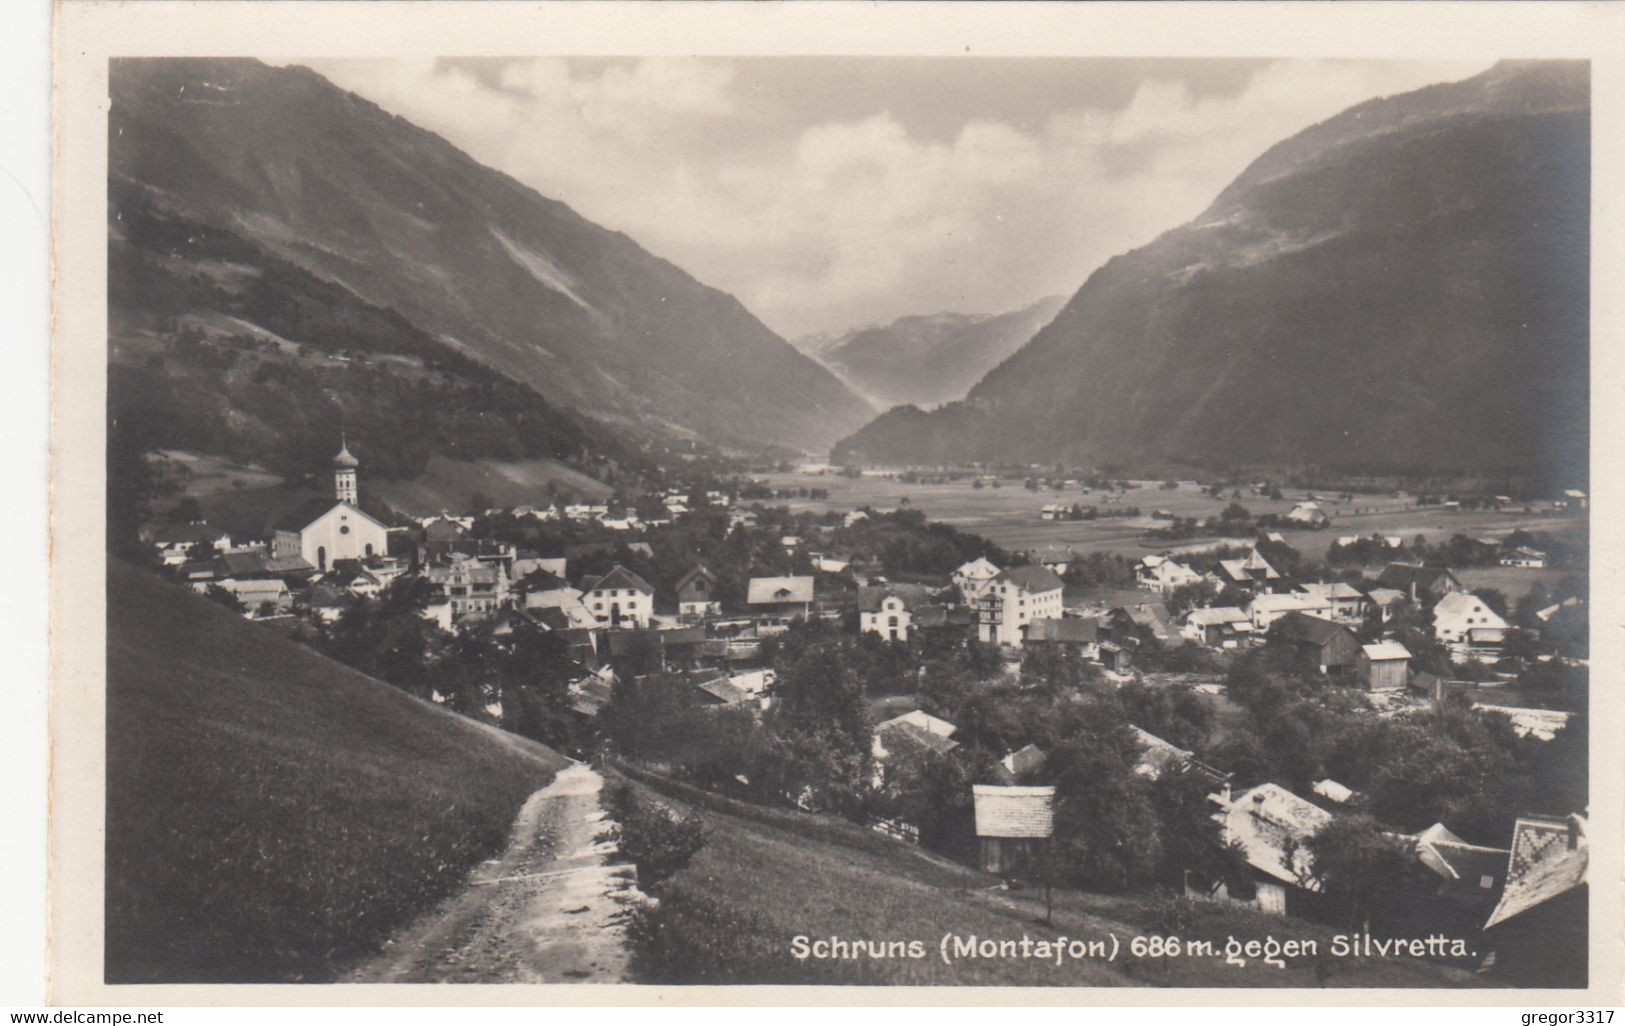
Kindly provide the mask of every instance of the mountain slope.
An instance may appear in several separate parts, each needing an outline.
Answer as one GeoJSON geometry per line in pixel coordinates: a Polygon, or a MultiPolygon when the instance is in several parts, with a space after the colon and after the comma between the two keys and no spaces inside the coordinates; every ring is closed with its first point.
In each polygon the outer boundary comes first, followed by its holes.
{"type": "Polygon", "coordinates": [[[817,336],[797,341],[797,346],[832,370],[855,391],[881,409],[902,404],[929,406],[961,398],[983,375],[1022,346],[1061,309],[1065,297],[1048,297],[1021,309],[997,315],[969,315],[949,313],[903,317],[887,325],[862,328],[833,338],[817,336]]]}
{"type": "Polygon", "coordinates": [[[110,179],[171,218],[223,230],[376,306],[392,309],[448,346],[576,411],[657,435],[673,433],[729,444],[824,445],[873,412],[823,368],[795,351],[732,298],[508,177],[480,165],[441,139],[297,67],[273,68],[252,60],[115,60],[111,74],[110,179]]]}
{"type": "Polygon", "coordinates": [[[988,374],[962,402],[929,414],[906,408],[889,412],[837,447],[837,456],[892,462],[1183,459],[1191,462],[1472,467],[1542,466],[1556,476],[1583,481],[1587,450],[1588,360],[1589,68],[1581,62],[1503,63],[1474,78],[1361,104],[1270,149],[1234,181],[1199,218],[1101,266],[1031,343],[988,374]]]}
{"type": "Polygon", "coordinates": [[[324,980],[461,884],[468,869],[501,849],[518,809],[568,761],[539,744],[454,715],[337,663],[154,575],[110,560],[108,583],[106,970],[108,983],[324,980]]]}

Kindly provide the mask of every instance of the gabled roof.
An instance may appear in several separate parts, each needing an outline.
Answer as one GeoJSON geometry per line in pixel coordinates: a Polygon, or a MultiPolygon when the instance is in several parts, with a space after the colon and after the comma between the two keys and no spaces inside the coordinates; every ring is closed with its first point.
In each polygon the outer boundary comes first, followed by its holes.
{"type": "Polygon", "coordinates": [[[1332,819],[1330,814],[1302,798],[1273,783],[1263,783],[1226,802],[1221,796],[1209,796],[1222,806],[1216,817],[1222,824],[1226,839],[1240,846],[1249,865],[1277,880],[1316,891],[1320,885],[1310,875],[1311,861],[1305,842],[1332,819]]]}
{"type": "Polygon", "coordinates": [[[917,709],[878,724],[875,728],[876,733],[886,731],[902,725],[908,725],[923,731],[943,737],[949,737],[957,731],[957,727],[950,722],[917,709]]]}
{"type": "Polygon", "coordinates": [[[314,498],[304,502],[285,513],[274,522],[273,528],[277,530],[300,532],[331,511],[342,506],[381,529],[388,529],[381,521],[351,503],[329,499],[314,498]]]}
{"type": "Polygon", "coordinates": [[[1053,813],[1054,787],[1013,787],[990,785],[972,785],[976,836],[989,838],[1038,839],[1051,837],[1053,833],[1053,813]]]}
{"type": "Polygon", "coordinates": [[[1136,726],[1130,725],[1140,750],[1140,758],[1133,769],[1136,774],[1154,780],[1186,763],[1194,753],[1182,749],[1136,726]]]}
{"type": "Polygon", "coordinates": [[[1047,754],[1035,744],[1030,743],[1008,754],[1000,762],[1005,770],[1014,776],[1018,776],[1041,769],[1047,760],[1047,754]]]}
{"type": "Polygon", "coordinates": [[[882,608],[882,604],[888,596],[894,597],[900,600],[907,609],[909,605],[908,599],[898,591],[888,586],[860,586],[858,590],[858,607],[861,612],[879,612],[882,608]]]}
{"type": "Polygon", "coordinates": [[[1347,626],[1300,612],[1295,611],[1286,614],[1279,622],[1283,635],[1294,641],[1323,646],[1340,634],[1353,635],[1347,626]]]}
{"type": "Polygon", "coordinates": [[[1522,816],[1517,819],[1502,897],[1485,924],[1486,930],[1585,884],[1588,876],[1589,850],[1586,819],[1578,814],[1564,818],[1541,816],[1522,816]]]}
{"type": "Polygon", "coordinates": [[[1481,599],[1469,592],[1461,591],[1453,591],[1440,599],[1434,608],[1434,621],[1466,616],[1471,613],[1480,618],[1482,622],[1472,625],[1478,629],[1507,629],[1510,625],[1481,599]],[[1476,612],[1474,606],[1479,607],[1476,612]]]}
{"type": "Polygon", "coordinates": [[[1042,565],[1030,565],[1011,568],[1000,573],[998,579],[1006,580],[1031,593],[1043,593],[1064,588],[1064,582],[1052,571],[1042,565]]]}
{"type": "Polygon", "coordinates": [[[1245,625],[1250,629],[1251,621],[1241,609],[1233,607],[1203,607],[1190,610],[1186,616],[1187,624],[1205,627],[1233,624],[1238,626],[1245,625]]]}
{"type": "Polygon", "coordinates": [[[814,578],[810,576],[774,577],[752,578],[748,582],[747,603],[753,605],[787,603],[811,603],[814,598],[814,578]]]}
{"type": "Polygon", "coordinates": [[[1331,600],[1336,599],[1360,599],[1364,597],[1358,590],[1348,583],[1343,581],[1334,582],[1313,582],[1302,585],[1301,589],[1304,593],[1319,599],[1331,600]]]}
{"type": "Polygon", "coordinates": [[[1098,623],[1093,619],[1074,617],[1042,618],[1031,621],[1027,628],[1026,642],[1051,642],[1058,643],[1091,644],[1097,640],[1098,623]]]}
{"type": "Polygon", "coordinates": [[[725,705],[735,705],[747,702],[752,699],[752,695],[730,683],[727,678],[721,677],[698,684],[698,690],[725,705]]]}
{"type": "Polygon", "coordinates": [[[1441,879],[1452,882],[1461,882],[1477,888],[1483,877],[1490,877],[1492,881],[1499,881],[1505,874],[1510,853],[1507,849],[1502,849],[1473,845],[1451,832],[1440,822],[1415,835],[1413,840],[1418,861],[1441,879]]]}
{"type": "Polygon", "coordinates": [[[1442,581],[1447,580],[1459,588],[1460,584],[1448,568],[1429,567],[1400,563],[1389,563],[1378,577],[1378,585],[1382,587],[1393,588],[1408,592],[1413,585],[1419,589],[1426,590],[1433,588],[1442,581]]]}
{"type": "Polygon", "coordinates": [[[1316,782],[1311,786],[1314,793],[1338,804],[1345,804],[1355,798],[1357,793],[1346,786],[1330,778],[1325,778],[1316,782]]]}
{"type": "Polygon", "coordinates": [[[1413,655],[1401,644],[1392,640],[1362,645],[1362,651],[1367,659],[1373,662],[1410,659],[1413,655]]]}
{"type": "Polygon", "coordinates": [[[620,589],[632,590],[651,595],[655,592],[653,587],[636,574],[617,564],[609,572],[599,577],[589,577],[583,581],[582,590],[588,592],[599,590],[620,589]]]}
{"type": "Polygon", "coordinates": [[[993,564],[983,556],[963,564],[954,571],[953,575],[978,580],[985,580],[995,578],[1000,572],[1000,568],[993,564]]]}
{"type": "Polygon", "coordinates": [[[685,573],[675,584],[674,589],[680,595],[694,580],[704,577],[714,586],[718,581],[717,576],[702,564],[697,564],[685,573]]]}
{"type": "Polygon", "coordinates": [[[1367,598],[1378,606],[1384,607],[1408,600],[1407,592],[1385,587],[1372,588],[1367,594],[1367,598]]]}
{"type": "Polygon", "coordinates": [[[880,748],[898,743],[899,738],[905,744],[913,744],[939,754],[945,754],[959,747],[959,743],[942,734],[923,729],[912,722],[902,721],[890,721],[883,730],[878,727],[874,735],[880,748]]]}
{"type": "Polygon", "coordinates": [[[538,568],[527,574],[518,581],[519,587],[525,592],[538,594],[554,591],[570,589],[568,582],[563,578],[545,569],[538,568]]]}

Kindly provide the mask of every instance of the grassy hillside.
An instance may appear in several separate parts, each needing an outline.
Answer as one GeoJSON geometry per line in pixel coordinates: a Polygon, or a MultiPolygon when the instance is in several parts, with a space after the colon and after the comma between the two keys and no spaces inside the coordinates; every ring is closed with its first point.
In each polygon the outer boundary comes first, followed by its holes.
{"type": "Polygon", "coordinates": [[[999,891],[996,878],[895,842],[844,821],[744,805],[638,772],[639,786],[680,811],[698,804],[707,827],[707,844],[665,887],[643,951],[634,953],[634,968],[646,982],[831,984],[1249,987],[1456,987],[1484,985],[1473,973],[1417,960],[1288,959],[1285,969],[1266,966],[1253,957],[1239,967],[1214,957],[1173,958],[1135,957],[1128,948],[1133,936],[1154,934],[1215,941],[1263,939],[1316,939],[1324,954],[1335,931],[1309,922],[1164,899],[1056,891],[1053,926],[1045,926],[1042,891],[999,891]],[[938,942],[949,933],[998,940],[1119,939],[1119,955],[1111,961],[965,960],[944,964],[938,942]],[[818,939],[922,941],[926,957],[843,961],[796,960],[790,950],[797,935],[818,939]],[[650,948],[665,952],[663,959],[650,959],[650,948]]]}
{"type": "Polygon", "coordinates": [[[471,866],[501,850],[520,805],[566,761],[546,748],[431,707],[141,571],[114,562],[108,578],[106,977],[109,982],[321,981],[460,884],[471,866]]]}

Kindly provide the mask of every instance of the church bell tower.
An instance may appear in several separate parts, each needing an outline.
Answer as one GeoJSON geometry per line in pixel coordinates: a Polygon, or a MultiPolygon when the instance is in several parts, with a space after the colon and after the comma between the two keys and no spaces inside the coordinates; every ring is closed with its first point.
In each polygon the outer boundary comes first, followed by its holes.
{"type": "Polygon", "coordinates": [[[358,495],[357,486],[357,469],[360,462],[348,451],[347,444],[341,437],[341,451],[333,458],[335,493],[336,500],[357,506],[358,495]]]}

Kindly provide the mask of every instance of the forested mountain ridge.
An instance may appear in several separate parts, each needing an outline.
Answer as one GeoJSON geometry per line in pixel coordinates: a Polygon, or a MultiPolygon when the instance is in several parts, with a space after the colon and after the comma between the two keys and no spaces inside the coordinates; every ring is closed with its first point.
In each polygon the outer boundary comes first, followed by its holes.
{"type": "Polygon", "coordinates": [[[1098,268],[1050,324],[973,388],[965,401],[931,413],[905,407],[887,413],[835,448],[836,458],[887,462],[1184,460],[1193,463],[1542,467],[1555,476],[1584,481],[1588,444],[1589,66],[1582,62],[1504,62],[1473,78],[1361,104],[1270,149],[1223,191],[1203,215],[1098,268]]]}

